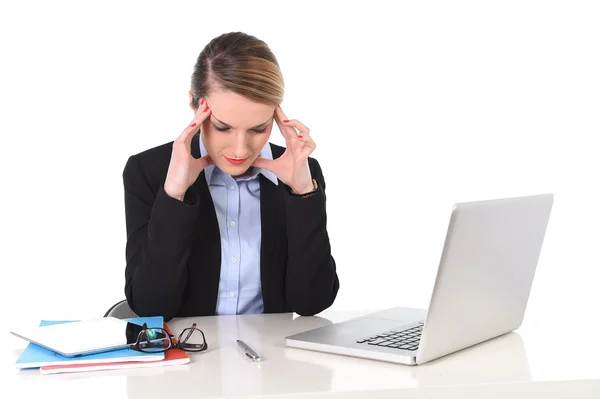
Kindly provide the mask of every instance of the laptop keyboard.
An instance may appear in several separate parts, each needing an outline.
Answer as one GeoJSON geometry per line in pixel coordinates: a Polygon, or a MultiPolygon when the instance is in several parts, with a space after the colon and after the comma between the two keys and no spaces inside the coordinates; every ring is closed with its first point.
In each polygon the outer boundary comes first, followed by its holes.
{"type": "Polygon", "coordinates": [[[355,341],[360,344],[364,344],[410,351],[414,351],[418,349],[424,322],[420,322],[417,326],[407,329],[393,329],[355,341]]]}

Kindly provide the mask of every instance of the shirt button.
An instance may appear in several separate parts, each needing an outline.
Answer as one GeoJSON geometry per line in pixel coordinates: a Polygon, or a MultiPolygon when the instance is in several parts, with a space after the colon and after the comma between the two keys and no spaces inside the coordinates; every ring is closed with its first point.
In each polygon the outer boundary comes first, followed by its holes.
{"type": "Polygon", "coordinates": [[[233,190],[232,191],[236,189],[237,188],[233,185],[232,184],[229,188],[231,189],[229,190],[233,190]]]}
{"type": "Polygon", "coordinates": [[[237,257],[234,257],[231,259],[233,263],[236,263],[238,261],[237,257]]]}
{"type": "Polygon", "coordinates": [[[234,297],[235,296],[235,292],[230,292],[230,297],[234,297]]]}
{"type": "Polygon", "coordinates": [[[236,225],[236,222],[232,220],[232,221],[229,222],[229,224],[232,228],[233,227],[236,225]]]}

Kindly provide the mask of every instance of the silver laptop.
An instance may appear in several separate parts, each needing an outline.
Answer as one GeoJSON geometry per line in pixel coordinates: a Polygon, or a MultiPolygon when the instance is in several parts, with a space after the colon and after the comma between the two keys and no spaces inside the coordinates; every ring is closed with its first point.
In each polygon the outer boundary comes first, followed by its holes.
{"type": "Polygon", "coordinates": [[[348,321],[334,324],[286,337],[286,346],[410,365],[419,365],[512,331],[518,328],[522,323],[554,199],[553,193],[530,196],[460,203],[453,207],[437,274],[428,309],[393,308],[348,321]]]}

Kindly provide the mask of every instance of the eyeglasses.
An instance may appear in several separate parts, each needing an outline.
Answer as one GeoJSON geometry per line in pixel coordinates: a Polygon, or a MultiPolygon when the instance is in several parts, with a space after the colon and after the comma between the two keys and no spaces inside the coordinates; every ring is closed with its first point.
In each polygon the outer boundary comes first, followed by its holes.
{"type": "Polygon", "coordinates": [[[199,352],[207,350],[208,346],[206,342],[204,334],[201,330],[196,328],[196,323],[193,323],[191,327],[183,330],[176,341],[174,343],[174,337],[164,329],[160,328],[148,328],[146,323],[144,323],[142,329],[139,333],[135,344],[130,348],[142,352],[150,352],[154,353],[167,351],[169,348],[175,347],[190,352],[199,352]]]}

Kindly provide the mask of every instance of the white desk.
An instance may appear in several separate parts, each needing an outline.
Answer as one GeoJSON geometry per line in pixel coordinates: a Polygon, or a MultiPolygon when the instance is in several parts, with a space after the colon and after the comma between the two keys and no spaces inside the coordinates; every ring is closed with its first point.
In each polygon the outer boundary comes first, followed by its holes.
{"type": "Polygon", "coordinates": [[[74,398],[88,397],[144,399],[155,397],[167,398],[280,397],[301,396],[305,397],[376,398],[391,397],[416,398],[522,398],[540,397],[549,398],[600,398],[600,363],[600,332],[593,328],[582,328],[581,323],[547,326],[526,323],[517,331],[421,366],[406,366],[284,347],[283,336],[363,315],[367,311],[347,312],[327,311],[316,317],[294,317],[290,314],[204,317],[174,320],[169,323],[175,334],[195,321],[205,333],[210,347],[208,351],[192,355],[189,365],[135,370],[94,372],[42,376],[38,370],[15,370],[14,363],[27,343],[12,336],[5,336],[10,344],[3,346],[2,390],[16,397],[47,397],[74,398]],[[237,338],[245,340],[264,358],[261,363],[253,363],[242,355],[234,343],[237,338]]]}

